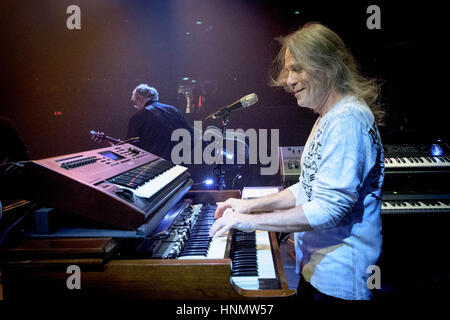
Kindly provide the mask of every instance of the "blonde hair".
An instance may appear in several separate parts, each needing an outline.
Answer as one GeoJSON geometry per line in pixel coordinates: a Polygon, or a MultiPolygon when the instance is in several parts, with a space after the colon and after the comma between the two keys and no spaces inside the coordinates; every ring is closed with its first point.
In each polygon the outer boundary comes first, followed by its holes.
{"type": "Polygon", "coordinates": [[[365,77],[360,71],[358,66],[354,58],[340,37],[330,29],[319,23],[313,22],[305,25],[296,31],[286,36],[277,39],[282,46],[280,51],[274,61],[276,69],[275,74],[270,81],[273,86],[280,86],[286,89],[287,71],[284,67],[284,61],[287,48],[297,63],[297,67],[306,72],[314,85],[319,85],[325,90],[329,92],[333,89],[343,95],[352,95],[361,100],[365,101],[372,111],[378,124],[382,125],[385,114],[379,102],[379,96],[381,84],[378,80],[365,77]]]}

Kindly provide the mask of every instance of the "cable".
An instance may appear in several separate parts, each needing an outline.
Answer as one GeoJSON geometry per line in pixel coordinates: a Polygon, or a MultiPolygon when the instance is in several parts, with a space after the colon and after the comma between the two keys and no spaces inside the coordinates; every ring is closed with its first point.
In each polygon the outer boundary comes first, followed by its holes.
{"type": "Polygon", "coordinates": [[[162,231],[145,238],[145,240],[160,240],[169,238],[170,234],[170,232],[166,230],[164,230],[162,231]]]}
{"type": "Polygon", "coordinates": [[[37,203],[33,203],[29,209],[18,219],[12,224],[8,227],[3,230],[0,234],[0,247],[7,236],[9,232],[25,218],[28,214],[34,210],[37,205],[37,203]]]}
{"type": "Polygon", "coordinates": [[[237,175],[236,174],[232,181],[232,189],[234,189],[235,180],[238,179],[238,180],[242,178],[242,176],[239,172],[237,175]]]}
{"type": "Polygon", "coordinates": [[[11,173],[8,171],[11,171],[14,167],[23,168],[25,164],[30,162],[32,161],[21,161],[17,162],[7,162],[0,165],[0,169],[1,168],[8,165],[8,166],[2,173],[0,170],[0,174],[2,175],[5,175],[11,173]]]}
{"type": "Polygon", "coordinates": [[[141,138],[139,137],[133,137],[131,138],[130,138],[119,143],[116,145],[120,145],[132,142],[138,141],[141,138]]]}

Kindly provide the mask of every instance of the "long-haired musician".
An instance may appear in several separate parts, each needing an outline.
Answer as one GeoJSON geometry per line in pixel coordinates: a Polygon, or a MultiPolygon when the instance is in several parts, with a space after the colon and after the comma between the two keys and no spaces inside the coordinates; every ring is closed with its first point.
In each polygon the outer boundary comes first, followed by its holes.
{"type": "Polygon", "coordinates": [[[377,125],[382,120],[383,112],[378,105],[379,83],[362,75],[355,60],[342,40],[336,33],[319,23],[309,23],[298,30],[280,39],[282,47],[276,61],[279,67],[274,81],[276,85],[284,87],[295,96],[299,106],[311,109],[319,115],[306,143],[301,161],[301,175],[298,183],[276,194],[250,200],[230,199],[218,204],[215,216],[219,218],[210,230],[210,236],[218,236],[233,228],[244,230],[266,230],[282,232],[295,232],[297,268],[301,278],[298,289],[298,296],[310,299],[370,299],[373,295],[367,283],[370,267],[376,264],[380,255],[382,242],[380,213],[381,203],[381,190],[384,176],[383,149],[377,125]]]}

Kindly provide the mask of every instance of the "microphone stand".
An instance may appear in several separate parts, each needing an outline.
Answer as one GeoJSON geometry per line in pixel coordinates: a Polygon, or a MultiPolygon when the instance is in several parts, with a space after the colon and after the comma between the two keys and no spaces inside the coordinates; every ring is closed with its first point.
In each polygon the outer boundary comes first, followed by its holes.
{"type": "MultiPolygon", "coordinates": [[[[225,172],[223,169],[223,164],[217,163],[216,168],[215,166],[214,170],[216,177],[216,186],[219,190],[223,190],[226,188],[225,177],[225,172]]],[[[223,156],[224,156],[223,152],[224,146],[223,146],[225,138],[227,126],[230,120],[230,116],[231,112],[227,112],[223,114],[222,119],[222,148],[221,153],[222,151],[221,158],[223,162],[223,156]]]]}

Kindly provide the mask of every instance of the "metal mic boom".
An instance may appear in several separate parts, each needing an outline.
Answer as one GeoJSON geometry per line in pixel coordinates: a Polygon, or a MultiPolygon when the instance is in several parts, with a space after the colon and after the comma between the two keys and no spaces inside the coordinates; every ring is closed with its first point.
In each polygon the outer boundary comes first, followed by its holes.
{"type": "Polygon", "coordinates": [[[214,119],[230,113],[239,109],[248,107],[258,102],[258,98],[256,94],[252,93],[229,105],[222,108],[205,118],[205,120],[214,119]]]}

